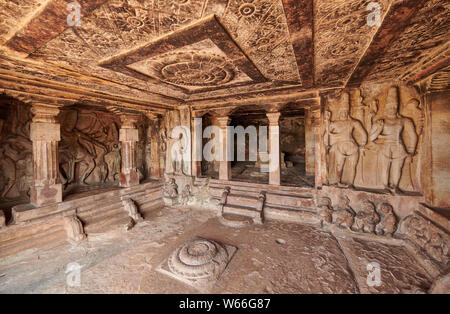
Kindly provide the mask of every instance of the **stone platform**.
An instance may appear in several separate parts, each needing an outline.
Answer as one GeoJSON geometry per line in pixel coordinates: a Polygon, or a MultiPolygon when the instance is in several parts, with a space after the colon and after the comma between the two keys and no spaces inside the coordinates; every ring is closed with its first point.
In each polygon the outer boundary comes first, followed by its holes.
{"type": "Polygon", "coordinates": [[[67,217],[76,218],[81,224],[81,232],[88,236],[91,234],[102,233],[119,226],[124,226],[130,223],[130,215],[125,208],[124,200],[132,199],[139,213],[145,218],[148,211],[163,206],[162,195],[162,183],[158,181],[150,181],[133,187],[125,188],[111,188],[70,195],[64,202],[41,207],[35,207],[31,204],[17,205],[12,208],[12,222],[0,229],[0,258],[36,247],[52,247],[57,246],[65,242],[70,238],[66,223],[67,217]]]}

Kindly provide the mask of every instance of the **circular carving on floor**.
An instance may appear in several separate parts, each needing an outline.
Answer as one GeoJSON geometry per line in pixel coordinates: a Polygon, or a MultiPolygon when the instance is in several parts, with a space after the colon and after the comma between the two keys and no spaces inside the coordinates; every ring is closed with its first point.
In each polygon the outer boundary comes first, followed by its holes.
{"type": "Polygon", "coordinates": [[[168,266],[172,273],[188,279],[215,278],[224,268],[228,261],[228,252],[221,244],[211,240],[196,238],[185,243],[172,253],[168,259],[168,266]]]}
{"type": "Polygon", "coordinates": [[[143,21],[135,17],[128,17],[127,20],[128,25],[132,28],[140,28],[144,26],[146,24],[143,21]]]}
{"type": "Polygon", "coordinates": [[[223,85],[233,80],[235,76],[234,65],[224,57],[217,55],[206,55],[191,53],[177,53],[165,57],[159,62],[160,66],[156,69],[159,73],[161,80],[178,85],[193,86],[216,86],[223,85]]]}
{"type": "Polygon", "coordinates": [[[239,11],[241,15],[247,17],[251,16],[255,13],[256,9],[256,7],[251,3],[245,3],[239,7],[239,11]]]}

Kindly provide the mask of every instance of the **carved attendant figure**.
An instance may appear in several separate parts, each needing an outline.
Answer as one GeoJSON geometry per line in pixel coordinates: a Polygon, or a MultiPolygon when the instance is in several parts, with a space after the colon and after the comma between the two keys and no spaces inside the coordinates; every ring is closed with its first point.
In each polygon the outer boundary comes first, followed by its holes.
{"type": "Polygon", "coordinates": [[[367,134],[360,122],[349,117],[349,93],[344,93],[341,98],[341,103],[338,111],[338,115],[335,121],[330,122],[328,115],[326,122],[327,130],[324,141],[326,146],[329,150],[329,176],[328,178],[329,184],[337,184],[340,186],[347,186],[352,185],[355,177],[356,167],[359,155],[358,145],[360,147],[365,145],[367,141],[367,134]],[[344,165],[349,173],[343,174],[344,165]],[[354,139],[358,139],[359,143],[354,139]]]}
{"type": "Polygon", "coordinates": [[[339,202],[336,209],[332,215],[334,225],[335,223],[338,227],[350,229],[352,227],[354,220],[355,213],[351,207],[349,205],[350,201],[348,197],[342,194],[339,198],[339,202]]]}
{"type": "Polygon", "coordinates": [[[332,208],[331,199],[327,197],[322,197],[318,205],[317,210],[318,213],[320,217],[322,227],[324,223],[330,224],[332,221],[332,215],[333,211],[332,208]]]}
{"type": "Polygon", "coordinates": [[[378,173],[380,184],[394,192],[398,187],[405,158],[409,155],[413,155],[415,151],[417,142],[417,135],[412,121],[408,118],[403,117],[399,115],[398,110],[399,100],[397,87],[391,87],[388,92],[385,108],[385,114],[384,118],[376,121],[373,126],[370,133],[370,141],[377,145],[374,149],[378,149],[379,153],[379,171],[378,173]]]}
{"type": "Polygon", "coordinates": [[[178,186],[176,183],[174,178],[170,178],[166,183],[164,187],[164,195],[167,197],[172,198],[176,198],[178,195],[178,186]]]}
{"type": "Polygon", "coordinates": [[[361,231],[367,233],[374,233],[375,229],[375,225],[380,221],[380,218],[375,210],[375,206],[369,201],[364,201],[361,210],[356,214],[354,226],[353,225],[352,230],[357,231],[361,231]]]}
{"type": "Polygon", "coordinates": [[[187,205],[192,199],[192,195],[191,186],[190,184],[186,184],[183,189],[181,194],[180,201],[181,205],[187,205]]]}
{"type": "Polygon", "coordinates": [[[397,220],[394,213],[393,214],[393,209],[391,205],[387,203],[382,203],[379,207],[379,213],[381,217],[381,221],[380,222],[376,227],[376,233],[377,235],[381,235],[392,236],[392,235],[396,230],[396,226],[397,220]]]}

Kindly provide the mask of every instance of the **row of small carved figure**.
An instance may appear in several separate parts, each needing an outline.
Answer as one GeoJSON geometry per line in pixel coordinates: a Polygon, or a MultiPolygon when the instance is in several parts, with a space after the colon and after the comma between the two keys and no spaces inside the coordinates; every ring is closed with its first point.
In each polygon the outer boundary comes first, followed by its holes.
{"type": "Polygon", "coordinates": [[[325,224],[334,224],[341,228],[345,228],[357,232],[371,233],[379,235],[392,236],[395,232],[397,228],[397,219],[394,213],[393,208],[389,203],[380,203],[377,207],[371,202],[367,200],[362,203],[359,211],[355,212],[350,206],[350,201],[348,197],[344,195],[340,195],[338,204],[333,207],[332,204],[331,199],[327,197],[322,197],[319,202],[317,207],[317,211],[320,217],[322,226],[325,224]]]}
{"type": "Polygon", "coordinates": [[[179,196],[178,190],[178,186],[176,183],[174,178],[170,178],[167,182],[166,180],[163,191],[165,197],[173,199],[177,199],[178,198],[181,205],[186,205],[190,202],[192,201],[193,197],[192,189],[190,184],[186,184],[183,189],[180,195],[179,196]]]}

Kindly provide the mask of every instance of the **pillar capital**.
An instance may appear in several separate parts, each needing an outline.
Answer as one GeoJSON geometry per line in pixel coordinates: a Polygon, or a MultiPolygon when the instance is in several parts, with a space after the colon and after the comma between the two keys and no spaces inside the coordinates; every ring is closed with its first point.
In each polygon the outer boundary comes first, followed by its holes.
{"type": "Polygon", "coordinates": [[[279,112],[269,112],[265,114],[268,117],[269,121],[269,125],[272,126],[278,126],[279,122],[279,117],[280,119],[281,113],[279,112]]]}
{"type": "Polygon", "coordinates": [[[136,127],[136,125],[139,120],[141,115],[140,114],[123,113],[120,115],[120,119],[122,123],[121,129],[135,129],[136,127]]]}
{"type": "Polygon", "coordinates": [[[159,118],[158,114],[151,112],[146,112],[145,115],[150,121],[158,121],[159,119],[159,118]]]}
{"type": "Polygon", "coordinates": [[[36,104],[32,104],[31,111],[33,113],[33,117],[32,122],[41,123],[54,123],[56,122],[56,118],[57,116],[60,112],[59,106],[53,105],[44,104],[38,103],[34,103],[36,104]]]}
{"type": "Polygon", "coordinates": [[[216,119],[220,128],[226,128],[229,124],[231,122],[231,118],[228,116],[219,116],[221,117],[217,117],[216,119]]]}

